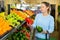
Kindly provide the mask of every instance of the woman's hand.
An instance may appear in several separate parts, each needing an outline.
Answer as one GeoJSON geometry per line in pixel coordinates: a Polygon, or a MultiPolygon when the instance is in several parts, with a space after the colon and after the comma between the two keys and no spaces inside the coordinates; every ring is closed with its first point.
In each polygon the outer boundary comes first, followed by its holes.
{"type": "Polygon", "coordinates": [[[30,27],[31,27],[31,25],[27,23],[27,26],[30,27]]]}
{"type": "Polygon", "coordinates": [[[47,31],[42,31],[41,33],[45,34],[49,33],[47,31]]]}
{"type": "Polygon", "coordinates": [[[31,25],[27,23],[27,25],[30,29],[31,31],[32,29],[32,25],[31,25]]]}

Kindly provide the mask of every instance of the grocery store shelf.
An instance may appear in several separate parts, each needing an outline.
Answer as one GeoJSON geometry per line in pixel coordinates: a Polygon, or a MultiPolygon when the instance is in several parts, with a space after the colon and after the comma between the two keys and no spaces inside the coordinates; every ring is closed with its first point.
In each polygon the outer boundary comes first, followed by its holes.
{"type": "Polygon", "coordinates": [[[14,28],[8,33],[0,39],[1,40],[6,40],[7,37],[15,32],[15,30],[22,26],[25,22],[25,20],[21,25],[20,24],[18,28],[14,28]]]}
{"type": "MultiPolygon", "coordinates": [[[[6,40],[8,36],[14,33],[15,31],[16,30],[26,23],[25,19],[21,24],[22,25],[18,25],[17,28],[14,28],[9,32],[1,38],[0,39],[1,40],[6,40]]],[[[30,17],[31,19],[31,16],[30,17]]]]}
{"type": "Polygon", "coordinates": [[[20,25],[21,27],[25,22],[25,21],[20,25]]]}
{"type": "Polygon", "coordinates": [[[20,28],[25,22],[24,20],[21,25],[19,25],[16,29],[20,28]]]}
{"type": "Polygon", "coordinates": [[[16,30],[15,28],[10,31],[10,32],[0,39],[0,40],[4,40],[16,30]]]}

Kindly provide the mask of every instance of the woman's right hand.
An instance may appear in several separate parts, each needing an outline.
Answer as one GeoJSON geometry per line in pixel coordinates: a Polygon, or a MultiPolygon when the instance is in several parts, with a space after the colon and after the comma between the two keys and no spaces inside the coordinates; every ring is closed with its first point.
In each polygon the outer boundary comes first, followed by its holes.
{"type": "Polygon", "coordinates": [[[31,31],[32,29],[32,25],[31,25],[27,23],[27,25],[30,29],[31,31]]]}
{"type": "Polygon", "coordinates": [[[27,23],[27,26],[30,27],[31,27],[31,25],[27,23]]]}

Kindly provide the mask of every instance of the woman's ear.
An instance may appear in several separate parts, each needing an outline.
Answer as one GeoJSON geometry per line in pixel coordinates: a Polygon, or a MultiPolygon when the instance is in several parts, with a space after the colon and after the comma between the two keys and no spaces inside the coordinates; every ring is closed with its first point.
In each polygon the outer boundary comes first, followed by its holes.
{"type": "Polygon", "coordinates": [[[49,10],[49,7],[47,7],[47,10],[49,10]]]}

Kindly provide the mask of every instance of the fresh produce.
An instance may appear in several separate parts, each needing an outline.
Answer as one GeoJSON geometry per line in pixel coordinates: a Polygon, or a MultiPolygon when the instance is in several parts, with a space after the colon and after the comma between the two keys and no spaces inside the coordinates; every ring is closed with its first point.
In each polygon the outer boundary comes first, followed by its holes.
{"type": "Polygon", "coordinates": [[[30,16],[28,15],[24,12],[15,10],[14,10],[10,12],[12,12],[15,13],[24,19],[30,16]]]}
{"type": "Polygon", "coordinates": [[[32,25],[33,24],[33,20],[30,18],[26,18],[25,20],[28,24],[32,25]]]}
{"type": "Polygon", "coordinates": [[[11,21],[11,24],[12,26],[15,26],[15,24],[14,23],[17,23],[17,18],[19,23],[20,22],[21,25],[21,21],[25,20],[26,22],[21,26],[12,35],[10,35],[10,37],[7,38],[7,40],[30,40],[30,38],[31,36],[30,36],[30,31],[31,31],[30,28],[27,25],[26,23],[27,23],[31,25],[33,24],[33,19],[32,18],[29,18],[29,16],[32,16],[34,13],[32,11],[29,10],[24,12],[23,11],[17,11],[16,9],[11,10],[11,13],[10,16],[8,15],[9,17],[6,17],[9,22],[11,21]],[[11,14],[14,15],[12,18],[11,14]],[[19,17],[16,17],[17,14],[19,17]],[[21,17],[20,19],[19,17],[21,17]],[[13,23],[13,24],[12,24],[13,23]]]}
{"type": "Polygon", "coordinates": [[[23,23],[24,19],[20,17],[16,14],[14,13],[10,13],[7,17],[6,15],[6,19],[10,24],[11,26],[16,27],[21,24],[22,21],[23,23]]]}
{"type": "Polygon", "coordinates": [[[30,16],[35,15],[33,14],[35,13],[30,10],[28,10],[24,11],[30,16]]]}
{"type": "Polygon", "coordinates": [[[1,12],[0,15],[1,16],[4,18],[5,16],[5,12],[1,12]]]}
{"type": "Polygon", "coordinates": [[[18,33],[13,33],[9,38],[8,36],[7,40],[29,40],[27,39],[25,34],[20,32],[16,32],[18,33]]]}
{"type": "Polygon", "coordinates": [[[2,18],[4,17],[0,17],[0,37],[4,35],[4,34],[12,29],[12,27],[10,27],[8,22],[4,19],[2,18]]]}
{"type": "Polygon", "coordinates": [[[17,29],[11,36],[6,39],[10,40],[30,40],[30,31],[29,33],[26,27],[22,27],[18,29],[21,29],[19,30],[17,29]]]}
{"type": "Polygon", "coordinates": [[[38,32],[42,32],[43,31],[42,27],[38,26],[36,26],[36,28],[38,32]]]}
{"type": "Polygon", "coordinates": [[[19,11],[16,13],[21,17],[25,19],[26,18],[30,16],[25,13],[26,12],[19,11]]]}
{"type": "Polygon", "coordinates": [[[30,40],[30,33],[26,32],[26,36],[28,40],[30,40]]]}
{"type": "Polygon", "coordinates": [[[23,26],[22,30],[20,32],[24,33],[27,39],[30,40],[30,30],[24,26],[23,26]]]}

